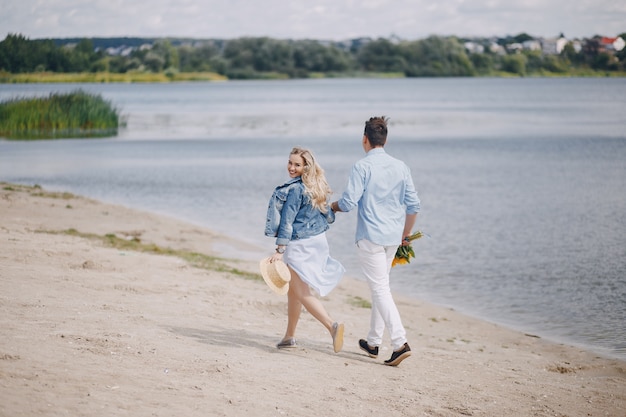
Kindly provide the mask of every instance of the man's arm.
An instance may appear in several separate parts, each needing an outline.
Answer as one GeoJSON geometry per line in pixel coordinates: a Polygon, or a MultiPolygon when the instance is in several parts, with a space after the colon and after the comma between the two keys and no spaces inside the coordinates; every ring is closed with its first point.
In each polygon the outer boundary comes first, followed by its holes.
{"type": "Polygon", "coordinates": [[[410,244],[411,243],[404,238],[409,237],[412,233],[413,228],[415,224],[417,216],[417,213],[411,213],[413,214],[408,214],[406,215],[405,224],[402,237],[402,245],[405,246],[410,244]]]}
{"type": "Polygon", "coordinates": [[[365,173],[362,167],[360,169],[357,162],[352,168],[350,175],[348,179],[348,183],[340,199],[330,204],[333,212],[348,212],[356,207],[363,194],[365,187],[365,173]],[[339,203],[341,200],[341,206],[339,203]]]}

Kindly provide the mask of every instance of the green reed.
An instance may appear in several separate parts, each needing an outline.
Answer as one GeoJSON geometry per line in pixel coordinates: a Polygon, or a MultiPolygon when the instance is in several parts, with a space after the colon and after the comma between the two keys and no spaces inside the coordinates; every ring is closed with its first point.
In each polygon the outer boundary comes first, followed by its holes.
{"type": "Polygon", "coordinates": [[[68,137],[98,137],[115,135],[120,124],[120,117],[117,110],[107,101],[100,96],[86,93],[80,90],[64,94],[54,93],[42,98],[15,98],[0,103],[0,136],[12,139],[38,139],[68,137]]]}

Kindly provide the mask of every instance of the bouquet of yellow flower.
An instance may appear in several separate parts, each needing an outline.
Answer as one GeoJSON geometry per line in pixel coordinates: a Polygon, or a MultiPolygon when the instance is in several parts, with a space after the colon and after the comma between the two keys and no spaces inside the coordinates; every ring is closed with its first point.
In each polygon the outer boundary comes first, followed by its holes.
{"type": "MultiPolygon", "coordinates": [[[[395,267],[397,265],[402,265],[410,263],[410,258],[414,258],[415,254],[413,249],[410,244],[405,246],[399,246],[392,262],[392,267],[395,267]]],[[[424,236],[429,236],[420,231],[418,231],[405,238],[409,243],[424,236]]]]}

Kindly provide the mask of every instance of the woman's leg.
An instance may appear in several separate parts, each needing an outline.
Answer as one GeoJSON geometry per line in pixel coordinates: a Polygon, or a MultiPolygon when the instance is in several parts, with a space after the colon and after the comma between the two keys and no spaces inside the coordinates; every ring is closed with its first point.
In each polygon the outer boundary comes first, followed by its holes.
{"type": "MultiPolygon", "coordinates": [[[[291,322],[293,322],[293,332],[295,332],[295,326],[297,323],[297,317],[294,321],[291,316],[292,313],[296,317],[296,312],[292,310],[292,298],[296,301],[297,299],[299,306],[303,305],[311,315],[317,319],[321,324],[325,326],[331,335],[333,331],[333,321],[326,311],[321,302],[318,298],[311,294],[308,284],[302,281],[295,271],[290,268],[291,274],[291,278],[288,296],[289,305],[288,310],[290,316],[288,320],[288,331],[291,322]]],[[[299,318],[300,309],[298,309],[297,316],[299,318]]]]}
{"type": "Polygon", "coordinates": [[[334,323],[324,308],[320,300],[312,294],[308,285],[300,279],[300,277],[290,267],[291,277],[288,294],[288,311],[289,315],[288,322],[287,334],[285,338],[293,336],[301,310],[302,305],[306,308],[308,312],[327,328],[333,340],[333,350],[337,353],[341,350],[343,345],[344,327],[343,323],[334,323]],[[298,306],[297,312],[296,305],[298,306]]]}
{"type": "MultiPolygon", "coordinates": [[[[290,284],[288,294],[288,320],[286,332],[283,340],[290,338],[295,337],[295,333],[298,322],[301,314],[302,304],[299,299],[295,291],[294,286],[290,284]]],[[[295,274],[293,271],[291,271],[292,281],[295,274]]]]}

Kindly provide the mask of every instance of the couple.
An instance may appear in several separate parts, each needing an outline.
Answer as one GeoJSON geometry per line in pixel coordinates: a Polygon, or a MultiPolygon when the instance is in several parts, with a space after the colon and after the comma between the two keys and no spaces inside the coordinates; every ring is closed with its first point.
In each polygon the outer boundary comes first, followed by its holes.
{"type": "Polygon", "coordinates": [[[276,266],[286,263],[290,275],[288,289],[288,321],[285,335],[277,348],[297,347],[295,332],[302,306],[327,328],[333,340],[334,351],[339,352],[343,345],[344,324],[332,320],[319,299],[311,293],[310,287],[325,297],[338,283],[346,270],[338,261],[330,257],[325,232],[334,221],[336,212],[348,212],[358,206],[356,245],[360,263],[371,292],[372,301],[370,330],[366,339],[359,340],[359,346],[372,358],[377,358],[385,327],[389,330],[393,352],[386,365],[396,366],[411,354],[399,313],[391,294],[389,276],[392,261],[399,245],[410,244],[405,238],[411,234],[420,204],[408,167],[402,162],[388,155],[383,149],[387,136],[387,119],[383,117],[371,117],[365,124],[362,146],[367,155],[353,166],[346,189],[339,200],[329,204],[328,200],[332,192],[325,178],[324,172],[308,149],[294,148],[289,156],[288,167],[289,181],[275,189],[269,204],[265,235],[276,237],[277,251],[265,261],[276,266]]]}

